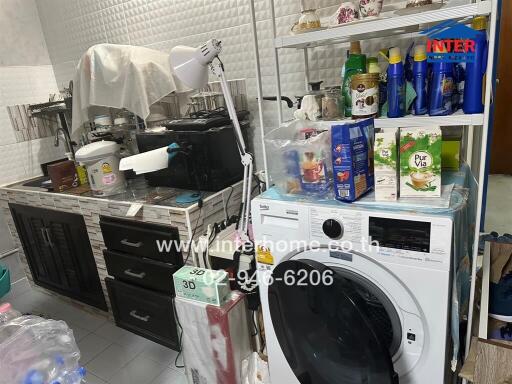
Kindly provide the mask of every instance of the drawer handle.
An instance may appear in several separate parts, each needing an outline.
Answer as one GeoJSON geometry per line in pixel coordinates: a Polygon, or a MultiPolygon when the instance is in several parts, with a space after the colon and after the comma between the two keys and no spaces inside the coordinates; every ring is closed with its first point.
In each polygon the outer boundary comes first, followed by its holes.
{"type": "Polygon", "coordinates": [[[140,242],[135,243],[131,242],[127,239],[123,239],[122,241],[121,239],[121,244],[127,246],[135,248],[140,248],[143,244],[144,243],[140,242]]]}
{"type": "Polygon", "coordinates": [[[136,319],[141,321],[148,322],[150,318],[150,316],[149,315],[145,316],[142,316],[138,315],[136,310],[132,310],[130,313],[130,316],[136,319]]]}
{"type": "Polygon", "coordinates": [[[139,273],[135,273],[129,269],[128,269],[124,271],[124,274],[131,277],[140,279],[144,279],[146,275],[146,273],[144,272],[139,273]]]}

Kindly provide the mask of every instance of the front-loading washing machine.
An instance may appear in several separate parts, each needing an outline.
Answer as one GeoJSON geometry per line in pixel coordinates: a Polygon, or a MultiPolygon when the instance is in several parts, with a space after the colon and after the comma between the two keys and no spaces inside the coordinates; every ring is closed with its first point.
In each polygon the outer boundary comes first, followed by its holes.
{"type": "Polygon", "coordinates": [[[262,195],[252,201],[252,217],[257,251],[259,280],[271,380],[272,384],[444,384],[449,376],[448,352],[451,281],[452,217],[414,213],[365,209],[357,206],[332,202],[319,203],[275,200],[262,195]]]}

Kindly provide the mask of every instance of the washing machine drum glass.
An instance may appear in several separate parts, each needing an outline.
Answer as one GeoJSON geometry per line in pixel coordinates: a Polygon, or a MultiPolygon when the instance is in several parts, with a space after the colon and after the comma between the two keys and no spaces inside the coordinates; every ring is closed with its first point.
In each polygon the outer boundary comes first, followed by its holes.
{"type": "Polygon", "coordinates": [[[312,260],[302,259],[283,262],[273,270],[273,283],[269,286],[269,305],[273,326],[280,346],[298,381],[302,384],[380,384],[397,383],[397,376],[393,370],[392,357],[400,348],[402,332],[399,317],[387,296],[375,285],[361,276],[346,270],[331,268],[312,260]],[[324,279],[319,284],[308,278],[304,284],[290,284],[289,275],[300,276],[303,270],[313,277],[315,272],[324,277],[326,272],[332,274],[333,280],[324,279]]]}

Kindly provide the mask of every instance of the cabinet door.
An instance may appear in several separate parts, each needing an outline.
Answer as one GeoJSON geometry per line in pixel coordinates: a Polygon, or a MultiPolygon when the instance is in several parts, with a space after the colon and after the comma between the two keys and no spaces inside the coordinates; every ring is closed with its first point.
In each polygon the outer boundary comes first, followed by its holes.
{"type": "Polygon", "coordinates": [[[11,211],[20,239],[22,243],[29,267],[31,271],[34,281],[38,284],[40,283],[57,287],[61,286],[62,282],[58,267],[55,263],[50,246],[46,238],[44,216],[38,215],[39,211],[33,211],[31,207],[14,204],[10,204],[11,211]]]}
{"type": "Polygon", "coordinates": [[[46,217],[45,221],[47,240],[51,248],[53,257],[59,269],[63,289],[81,298],[85,302],[103,309],[106,309],[103,293],[97,269],[89,239],[84,219],[81,215],[58,211],[49,211],[46,217]]]}
{"type": "Polygon", "coordinates": [[[83,217],[76,214],[15,204],[9,204],[35,283],[41,286],[107,311],[106,304],[83,217]]]}

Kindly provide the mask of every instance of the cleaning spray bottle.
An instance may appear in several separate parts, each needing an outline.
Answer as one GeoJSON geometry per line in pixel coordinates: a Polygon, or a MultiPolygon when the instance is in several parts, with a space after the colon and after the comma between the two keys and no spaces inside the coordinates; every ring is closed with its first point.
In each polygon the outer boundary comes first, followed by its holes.
{"type": "Polygon", "coordinates": [[[423,115],[428,112],[427,93],[428,65],[425,45],[417,45],[414,49],[413,78],[413,83],[417,96],[413,105],[413,115],[423,115]]]}
{"type": "Polygon", "coordinates": [[[390,118],[397,118],[405,116],[406,108],[406,83],[400,48],[395,47],[390,49],[389,54],[389,65],[387,71],[387,91],[388,111],[387,116],[390,118]]]}
{"type": "Polygon", "coordinates": [[[352,77],[356,74],[361,73],[365,73],[366,69],[366,56],[361,53],[361,46],[359,41],[354,41],[356,42],[351,42],[349,56],[344,66],[343,81],[342,91],[344,100],[345,108],[345,117],[352,117],[352,108],[351,85],[352,77]]]}
{"type": "MultiPolygon", "coordinates": [[[[454,87],[453,68],[453,63],[439,60],[433,63],[432,68],[432,73],[429,86],[430,99],[429,102],[429,116],[445,116],[453,113],[453,102],[452,100],[454,87]]],[[[446,53],[446,48],[435,45],[434,48],[434,53],[446,53]]]]}
{"type": "Polygon", "coordinates": [[[483,16],[473,18],[472,27],[477,33],[474,39],[475,43],[475,55],[474,62],[466,64],[465,82],[464,89],[463,109],[466,114],[482,113],[484,110],[484,103],[485,75],[487,67],[488,46],[486,28],[487,30],[487,18],[483,16]]]}

